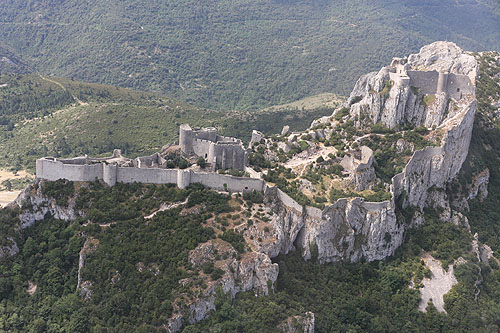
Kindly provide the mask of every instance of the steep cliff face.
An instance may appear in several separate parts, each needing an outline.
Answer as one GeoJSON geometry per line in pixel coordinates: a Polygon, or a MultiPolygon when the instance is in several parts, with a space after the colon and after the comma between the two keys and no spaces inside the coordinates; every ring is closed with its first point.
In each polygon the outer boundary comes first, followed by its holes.
{"type": "Polygon", "coordinates": [[[274,214],[272,223],[279,231],[279,239],[270,253],[272,257],[275,252],[287,253],[296,248],[300,248],[305,259],[317,258],[321,263],[347,260],[355,262],[363,258],[370,261],[382,259],[393,254],[396,249],[401,245],[403,240],[404,226],[397,222],[394,205],[392,201],[376,203],[367,202],[360,198],[340,199],[334,204],[326,207],[322,210],[312,207],[302,207],[298,209],[297,205],[293,200],[280,190],[276,188],[269,188],[266,192],[266,202],[273,207],[274,214]]]}
{"type": "MultiPolygon", "coordinates": [[[[285,194],[276,189],[270,189],[265,192],[266,201],[275,214],[273,222],[280,236],[274,250],[285,254],[296,246],[302,249],[304,258],[316,257],[321,262],[371,260],[382,259],[393,254],[402,243],[405,230],[421,223],[421,213],[425,207],[441,208],[445,210],[444,219],[456,219],[458,215],[451,212],[445,190],[448,184],[458,173],[467,156],[477,104],[474,92],[454,98],[445,91],[434,94],[423,94],[419,88],[395,82],[390,79],[397,67],[388,66],[376,73],[371,73],[360,78],[344,108],[349,110],[349,117],[359,129],[379,123],[387,127],[396,129],[405,126],[424,126],[436,136],[441,138],[439,146],[434,146],[415,151],[401,173],[393,177],[391,187],[391,200],[377,203],[367,202],[360,198],[341,199],[321,210],[310,207],[302,207],[285,194]],[[412,207],[415,213],[408,221],[398,220],[396,210],[412,207]]],[[[419,54],[410,56],[405,65],[405,70],[426,71],[423,75],[428,75],[428,71],[436,70],[468,76],[466,81],[474,83],[479,68],[474,58],[460,49],[453,43],[437,42],[423,48],[419,54]]],[[[335,123],[335,113],[333,117],[322,119],[312,125],[335,123]]]]}
{"type": "Polygon", "coordinates": [[[55,199],[44,195],[42,192],[42,188],[44,180],[36,179],[34,183],[26,187],[20,194],[12,204],[22,208],[21,214],[19,216],[20,222],[19,229],[23,229],[32,226],[37,221],[42,221],[47,214],[51,214],[54,218],[67,221],[72,220],[81,215],[81,213],[75,210],[75,202],[74,198],[68,198],[68,205],[64,206],[58,205],[55,199]]]}
{"type": "Polygon", "coordinates": [[[393,179],[393,193],[396,197],[403,196],[402,200],[403,207],[411,206],[423,209],[426,203],[428,190],[433,187],[445,190],[446,184],[456,176],[467,156],[469,147],[476,108],[476,101],[474,97],[469,97],[457,104],[460,111],[453,117],[439,127],[438,130],[442,130],[444,134],[441,147],[429,147],[415,152],[412,158],[406,166],[403,173],[396,175],[393,179]]]}
{"type": "MultiPolygon", "coordinates": [[[[75,210],[74,198],[69,198],[67,206],[58,205],[55,199],[44,195],[42,189],[43,180],[36,179],[33,183],[27,186],[18,196],[15,201],[9,204],[9,208],[19,210],[17,217],[19,221],[15,225],[15,230],[21,230],[32,226],[35,222],[43,220],[48,213],[55,218],[67,221],[74,219],[81,214],[75,210]]],[[[14,238],[10,237],[6,240],[11,244],[0,247],[0,259],[6,257],[16,255],[19,250],[14,238]]]]}
{"type": "Polygon", "coordinates": [[[350,108],[351,118],[356,120],[356,124],[359,128],[363,126],[362,120],[368,118],[372,124],[380,123],[390,128],[407,125],[432,127],[436,127],[454,117],[455,113],[450,108],[450,89],[461,90],[457,85],[458,78],[449,78],[444,86],[444,92],[437,88],[438,83],[438,76],[432,76],[433,70],[442,73],[466,76],[470,81],[471,86],[475,84],[478,68],[477,62],[473,56],[466,53],[453,43],[445,42],[436,42],[422,48],[420,53],[411,55],[406,59],[398,62],[405,62],[404,68],[408,74],[397,72],[402,68],[395,65],[383,67],[380,71],[367,74],[361,77],[356,84],[345,106],[350,108]],[[393,80],[395,74],[399,75],[406,83],[393,80]],[[414,73],[412,78],[409,77],[410,73],[414,73]]]}

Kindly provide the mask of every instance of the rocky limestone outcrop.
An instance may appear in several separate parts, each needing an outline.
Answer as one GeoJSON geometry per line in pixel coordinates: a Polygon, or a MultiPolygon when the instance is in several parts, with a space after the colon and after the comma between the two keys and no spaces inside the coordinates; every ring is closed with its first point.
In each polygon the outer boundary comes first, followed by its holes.
{"type": "Polygon", "coordinates": [[[79,253],[79,259],[78,270],[76,291],[80,293],[78,294],[86,300],[89,300],[91,296],[92,292],[91,288],[93,283],[90,281],[82,281],[82,271],[85,265],[86,260],[88,255],[96,251],[98,246],[99,242],[96,238],[88,237],[85,241],[79,253]]]}
{"type": "Polygon", "coordinates": [[[271,206],[274,214],[271,222],[278,231],[278,236],[275,245],[267,250],[272,258],[279,253],[287,253],[297,247],[301,249],[304,258],[309,259],[316,256],[320,263],[348,260],[354,262],[363,258],[370,261],[383,259],[393,254],[396,249],[403,243],[404,226],[397,222],[393,201],[388,201],[377,203],[366,202],[363,198],[340,199],[334,204],[326,207],[322,210],[312,207],[303,207],[299,205],[291,198],[276,187],[266,189],[265,195],[266,203],[271,206]]]}
{"type": "Polygon", "coordinates": [[[33,183],[25,188],[11,205],[15,205],[22,209],[21,213],[19,215],[20,223],[18,228],[23,229],[32,226],[35,222],[43,220],[47,213],[53,216],[54,218],[67,221],[69,220],[73,220],[83,213],[75,211],[75,202],[74,198],[69,198],[67,207],[58,205],[55,199],[42,194],[42,187],[45,181],[41,179],[36,179],[33,183]]]}
{"type": "Polygon", "coordinates": [[[487,197],[488,193],[488,188],[490,173],[489,169],[487,168],[478,173],[472,176],[471,183],[466,185],[465,189],[461,188],[460,193],[454,193],[452,200],[453,206],[461,211],[468,212],[470,209],[468,201],[477,198],[481,202],[487,197]]]}
{"type": "Polygon", "coordinates": [[[0,249],[0,259],[16,255],[19,251],[19,249],[16,242],[15,241],[12,237],[8,237],[7,240],[10,244],[9,245],[1,246],[0,249]]]}
{"type": "Polygon", "coordinates": [[[457,175],[461,167],[467,156],[469,147],[476,108],[476,101],[474,97],[461,102],[461,112],[447,122],[440,126],[444,133],[440,147],[428,147],[422,150],[416,151],[402,172],[394,177],[392,182],[393,192],[396,198],[402,197],[402,203],[403,207],[411,206],[423,209],[427,200],[428,190],[432,187],[446,189],[446,185],[457,175]]]}
{"type": "MultiPolygon", "coordinates": [[[[340,199],[322,210],[310,207],[303,207],[277,188],[268,188],[265,192],[265,202],[274,212],[273,226],[277,233],[276,241],[266,250],[271,257],[281,253],[286,253],[298,246],[306,259],[317,256],[318,262],[377,260],[390,256],[402,243],[405,229],[421,224],[423,209],[427,207],[444,208],[443,219],[459,224],[468,225],[466,218],[450,209],[445,191],[449,182],[455,178],[467,156],[477,104],[474,94],[467,94],[458,99],[450,99],[444,94],[437,94],[431,105],[424,105],[422,97],[409,86],[403,87],[387,84],[389,72],[386,67],[379,72],[366,75],[359,80],[344,107],[350,107],[349,117],[357,122],[362,127],[361,119],[368,118],[372,124],[380,122],[392,128],[405,124],[432,127],[441,137],[440,145],[415,151],[402,172],[393,177],[391,187],[392,200],[378,203],[367,202],[360,198],[340,199]],[[395,210],[409,207],[415,211],[411,221],[398,221],[395,210]]],[[[418,56],[410,56],[410,66],[418,67],[421,62],[438,69],[445,65],[447,70],[475,78],[478,72],[476,60],[451,43],[436,43],[422,49],[418,56]],[[453,51],[440,52],[441,45],[453,51]],[[436,57],[428,50],[436,50],[436,57]],[[443,56],[449,53],[450,57],[443,56]]]]}
{"type": "Polygon", "coordinates": [[[288,333],[314,333],[315,327],[315,316],[313,312],[307,312],[302,316],[298,315],[287,318],[284,322],[279,325],[278,328],[281,332],[288,333]]]}
{"type": "Polygon", "coordinates": [[[420,70],[436,70],[439,72],[446,72],[466,75],[470,77],[471,81],[475,84],[475,80],[478,74],[478,67],[474,56],[465,52],[455,44],[451,42],[438,41],[422,47],[418,54],[413,54],[408,57],[408,62],[413,67],[420,70]]]}
{"type": "MultiPolygon", "coordinates": [[[[42,190],[44,180],[35,179],[35,181],[24,189],[13,202],[7,206],[11,209],[19,209],[18,217],[19,221],[16,227],[18,231],[32,226],[35,222],[43,220],[47,214],[51,214],[54,218],[64,220],[73,220],[81,214],[74,209],[75,203],[74,198],[69,198],[69,203],[67,207],[58,205],[55,199],[43,195],[42,190]]],[[[0,259],[6,257],[15,255],[20,251],[14,239],[10,236],[7,240],[11,244],[0,247],[0,259]]]]}
{"type": "MultiPolygon", "coordinates": [[[[343,106],[350,109],[350,115],[357,127],[367,126],[363,123],[367,118],[370,124],[380,123],[390,128],[411,124],[415,126],[437,127],[446,119],[454,117],[453,111],[449,109],[451,97],[444,92],[436,92],[428,96],[415,86],[400,84],[391,80],[391,74],[395,69],[391,66],[385,66],[378,72],[372,72],[361,77],[357,82],[349,98],[343,106]]],[[[474,85],[478,71],[478,66],[474,57],[466,53],[453,43],[445,42],[437,42],[422,48],[418,54],[410,55],[407,61],[408,69],[427,72],[432,70],[468,76],[474,85]]],[[[427,78],[422,80],[425,84],[436,85],[438,80],[426,82],[427,78]]]]}
{"type": "Polygon", "coordinates": [[[189,255],[189,260],[192,265],[193,269],[202,269],[204,264],[213,263],[215,269],[222,269],[222,278],[213,281],[203,273],[201,279],[207,284],[205,288],[196,287],[200,278],[189,278],[180,281],[181,285],[191,289],[191,293],[180,295],[179,299],[189,299],[188,303],[182,306],[176,305],[175,312],[166,326],[169,332],[177,332],[185,322],[193,324],[205,319],[210,312],[215,310],[215,303],[218,289],[226,296],[234,298],[237,293],[251,290],[257,295],[268,295],[274,288],[274,284],[278,276],[278,264],[273,264],[267,254],[260,252],[249,252],[241,254],[240,259],[234,248],[228,243],[220,239],[212,239],[197,246],[189,255]]]}

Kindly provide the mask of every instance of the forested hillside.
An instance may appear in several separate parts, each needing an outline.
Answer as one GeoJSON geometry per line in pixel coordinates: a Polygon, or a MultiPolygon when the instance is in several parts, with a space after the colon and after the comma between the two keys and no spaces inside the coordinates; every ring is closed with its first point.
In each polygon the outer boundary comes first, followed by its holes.
{"type": "Polygon", "coordinates": [[[115,148],[121,149],[124,155],[132,157],[147,155],[160,150],[163,145],[176,142],[178,133],[178,126],[183,123],[189,123],[194,126],[216,126],[224,133],[238,137],[248,141],[254,128],[269,134],[280,132],[283,124],[288,124],[293,130],[302,130],[309,126],[312,120],[321,116],[331,114],[339,99],[332,96],[328,107],[316,107],[310,110],[283,109],[255,112],[251,114],[244,112],[233,112],[229,117],[224,112],[198,108],[163,96],[133,90],[56,78],[34,75],[0,74],[0,149],[3,153],[0,157],[0,166],[34,171],[36,157],[48,156],[107,155],[115,148]]]}
{"type": "Polygon", "coordinates": [[[392,56],[407,54],[433,40],[450,40],[469,50],[488,50],[500,47],[500,14],[497,1],[460,0],[348,1],[309,0],[305,1],[284,0],[258,1],[243,0],[203,1],[184,0],[180,1],[93,0],[89,1],[23,1],[4,1],[0,7],[0,41],[40,73],[165,93],[200,106],[221,109],[255,109],[265,106],[293,101],[308,95],[324,92],[346,93],[360,75],[388,63],[392,56]]]}
{"type": "Polygon", "coordinates": [[[31,71],[28,65],[24,62],[12,52],[5,48],[0,42],[0,73],[27,73],[31,71]]]}
{"type": "MultiPolygon", "coordinates": [[[[9,236],[20,246],[18,255],[0,260],[0,330],[12,332],[33,332],[56,331],[87,332],[160,331],[177,306],[184,304],[202,288],[221,278],[223,271],[211,261],[198,266],[188,259],[199,244],[211,240],[224,241],[234,248],[234,259],[239,260],[249,252],[249,245],[237,230],[238,226],[249,227],[256,223],[270,221],[261,197],[220,194],[195,185],[183,190],[165,185],[118,184],[111,188],[99,183],[79,183],[60,180],[56,182],[36,181],[27,191],[37,200],[0,210],[0,245],[9,244],[9,236]],[[34,214],[35,205],[48,199],[59,208],[84,212],[83,216],[67,222],[48,216],[31,227],[17,230],[21,211],[34,214]],[[79,270],[78,262],[81,252],[85,257],[85,265],[79,270]]],[[[182,332],[277,332],[289,318],[296,324],[311,311],[315,317],[315,332],[498,332],[500,325],[500,269],[498,259],[500,227],[497,220],[500,213],[498,201],[500,148],[498,121],[494,105],[500,96],[498,54],[488,53],[479,58],[482,72],[477,83],[478,108],[469,155],[456,181],[449,186],[450,194],[459,194],[472,185],[475,175],[486,167],[490,170],[489,196],[471,200],[463,213],[468,217],[469,225],[457,225],[439,220],[440,210],[425,209],[421,226],[406,233],[404,243],[390,259],[372,262],[319,264],[316,253],[306,262],[298,250],[274,259],[279,265],[279,275],[271,295],[255,297],[254,291],[239,294],[233,299],[219,291],[215,303],[216,309],[209,318],[195,325],[187,325],[182,332]],[[431,273],[422,259],[426,253],[441,261],[443,268],[455,261],[454,274],[458,282],[444,297],[444,313],[439,313],[431,303],[424,312],[419,311],[420,289],[431,273]],[[479,258],[475,248],[490,245],[496,257],[479,258]]],[[[227,259],[227,252],[213,251],[214,261],[227,259]]],[[[412,209],[408,208],[398,213],[411,215],[412,209]]],[[[139,93],[146,102],[150,95],[139,93]]]]}

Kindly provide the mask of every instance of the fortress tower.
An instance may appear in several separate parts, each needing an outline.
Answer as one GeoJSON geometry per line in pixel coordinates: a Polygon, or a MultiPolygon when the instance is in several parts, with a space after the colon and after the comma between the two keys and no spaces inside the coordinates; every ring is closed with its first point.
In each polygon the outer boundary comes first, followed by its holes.
{"type": "Polygon", "coordinates": [[[389,74],[390,79],[397,87],[404,88],[408,86],[418,88],[421,94],[433,95],[434,94],[444,94],[446,98],[452,98],[456,100],[461,99],[463,95],[475,95],[475,86],[467,75],[457,74],[432,70],[414,70],[406,61],[406,59],[398,58],[394,58],[390,66],[384,68],[385,72],[389,74]]]}
{"type": "Polygon", "coordinates": [[[184,124],[180,126],[179,131],[179,144],[181,148],[181,151],[188,155],[192,154],[193,152],[193,131],[189,125],[188,124],[184,124]]]}
{"type": "Polygon", "coordinates": [[[244,170],[247,165],[247,152],[242,143],[239,139],[217,135],[217,128],[211,127],[197,129],[193,129],[187,124],[182,124],[179,130],[179,143],[182,152],[186,155],[194,155],[205,158],[206,162],[212,164],[215,169],[233,169],[244,170]]]}

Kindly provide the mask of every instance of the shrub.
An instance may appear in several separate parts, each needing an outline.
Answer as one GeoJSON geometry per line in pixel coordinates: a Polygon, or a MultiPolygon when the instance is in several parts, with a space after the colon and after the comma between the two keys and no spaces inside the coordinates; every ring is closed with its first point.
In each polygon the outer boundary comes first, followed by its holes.
{"type": "Polygon", "coordinates": [[[203,157],[199,157],[197,160],[197,165],[201,168],[205,168],[206,166],[206,162],[204,158],[203,157]]]}
{"type": "Polygon", "coordinates": [[[384,84],[384,87],[380,93],[380,95],[386,97],[388,96],[393,84],[392,81],[388,80],[386,80],[384,84]]]}
{"type": "Polygon", "coordinates": [[[364,96],[356,96],[351,100],[350,105],[351,105],[355,104],[361,101],[363,97],[364,96]]]}
{"type": "Polygon", "coordinates": [[[243,199],[247,201],[249,201],[253,203],[257,203],[258,204],[263,202],[263,194],[254,190],[250,192],[244,192],[243,195],[243,199]]]}
{"type": "Polygon", "coordinates": [[[424,95],[422,99],[422,103],[427,107],[428,107],[433,104],[436,100],[436,96],[434,95],[424,95]]]}

